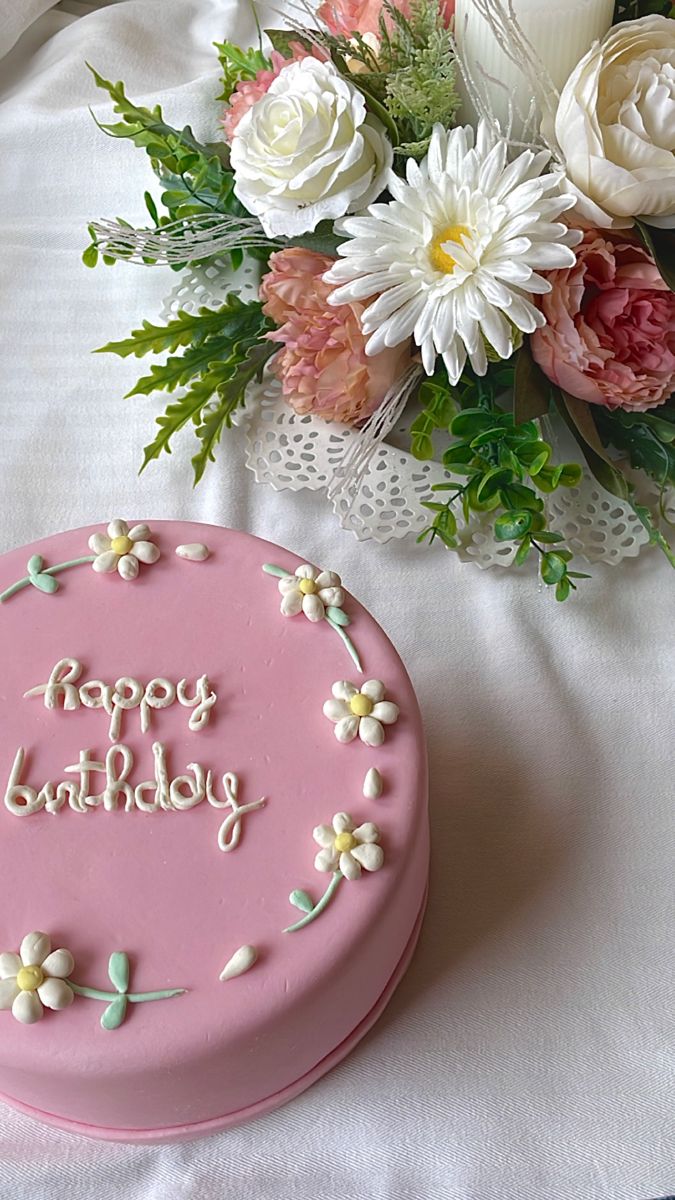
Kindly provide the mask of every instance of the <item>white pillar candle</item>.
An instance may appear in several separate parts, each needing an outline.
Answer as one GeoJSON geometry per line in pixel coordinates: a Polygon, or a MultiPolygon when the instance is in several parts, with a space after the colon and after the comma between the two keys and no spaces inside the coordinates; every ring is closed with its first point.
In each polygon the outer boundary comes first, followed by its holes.
{"type": "MultiPolygon", "coordinates": [[[[574,68],[595,41],[603,36],[611,26],[615,0],[512,0],[513,10],[518,26],[547,72],[553,85],[560,91],[574,68]]],[[[458,50],[482,96],[486,97],[496,118],[506,129],[512,102],[513,120],[512,137],[521,138],[533,98],[533,85],[516,63],[510,60],[499,44],[494,31],[480,11],[475,0],[456,0],[455,29],[458,50]]],[[[457,84],[463,100],[461,118],[474,124],[476,112],[460,77],[457,84]]],[[[488,8],[498,16],[509,16],[509,0],[487,0],[488,8]]]]}

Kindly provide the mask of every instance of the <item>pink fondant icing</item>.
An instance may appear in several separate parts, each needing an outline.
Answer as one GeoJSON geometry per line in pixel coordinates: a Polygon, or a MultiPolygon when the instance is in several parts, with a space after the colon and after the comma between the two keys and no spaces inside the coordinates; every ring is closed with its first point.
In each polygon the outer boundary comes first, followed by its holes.
{"type": "MultiPolygon", "coordinates": [[[[239,775],[239,804],[267,796],[267,806],[244,817],[240,846],[225,855],[215,841],[224,813],[204,803],[187,812],[39,812],[22,818],[0,808],[0,950],[17,950],[24,933],[41,928],[75,955],[74,981],[110,990],[106,967],[112,950],[125,950],[131,959],[133,992],[182,987],[188,992],[172,999],[130,1006],[125,1022],[113,1032],[100,1029],[102,1003],[84,998],[28,1027],[0,1011],[0,1094],[27,1110],[100,1136],[165,1137],[229,1124],[287,1099],[330,1067],[370,1023],[408,954],[426,890],[428,845],[426,757],[418,705],[403,665],[380,627],[350,595],[345,606],[365,673],[360,677],[337,634],[325,624],[281,616],[276,581],[260,570],[270,560],[292,571],[303,559],[242,533],[188,523],[150,522],[163,556],[131,582],[80,566],[59,575],[60,591],[51,597],[29,587],[0,605],[0,796],[4,791],[17,747],[27,750],[22,782],[38,787],[67,778],[63,771],[86,747],[102,758],[109,746],[107,716],[99,710],[47,711],[40,698],[22,699],[24,691],[47,680],[56,661],[71,656],[82,662],[84,679],[209,677],[219,697],[205,731],[188,730],[189,711],[178,705],[152,714],[150,731],[143,736],[136,710],[125,715],[120,740],[134,752],[133,782],[153,778],[152,741],[167,745],[170,776],[184,773],[189,762],[239,775]],[[281,931],[302,915],[288,903],[289,892],[299,887],[318,900],[330,877],[315,871],[312,829],[340,810],[379,824],[386,862],[381,870],[341,884],[331,905],[314,923],[290,935],[281,931]],[[335,679],[381,678],[402,713],[380,748],[338,743],[321,709],[335,679]],[[220,983],[219,973],[234,951],[246,943],[258,948],[258,961],[245,975],[220,983]],[[178,543],[207,542],[212,556],[204,563],[184,562],[172,553],[178,543]],[[387,787],[380,800],[363,799],[363,777],[373,764],[382,772],[387,787]]],[[[53,565],[87,553],[87,539],[99,526],[50,538],[0,557],[0,592],[23,576],[32,553],[53,565]]]]}

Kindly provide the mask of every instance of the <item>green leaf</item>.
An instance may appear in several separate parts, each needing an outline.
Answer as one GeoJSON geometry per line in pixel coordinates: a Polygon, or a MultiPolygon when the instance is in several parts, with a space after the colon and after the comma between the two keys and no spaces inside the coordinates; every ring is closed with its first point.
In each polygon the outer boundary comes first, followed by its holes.
{"type": "Polygon", "coordinates": [[[94,268],[98,262],[99,253],[96,244],[92,244],[85,249],[81,256],[83,264],[89,268],[94,268]]]}
{"type": "Polygon", "coordinates": [[[491,427],[494,415],[482,408],[466,408],[454,417],[450,425],[450,431],[454,437],[472,439],[491,427]]]}
{"type": "Polygon", "coordinates": [[[336,624],[342,627],[346,627],[350,625],[351,621],[349,616],[343,609],[333,606],[328,606],[326,610],[326,615],[336,624]]]}
{"type": "Polygon", "coordinates": [[[565,540],[562,534],[552,531],[543,529],[535,532],[535,540],[543,544],[555,544],[565,540]]]}
{"type": "Polygon", "coordinates": [[[512,479],[512,472],[507,468],[496,467],[487,471],[482,477],[478,483],[476,489],[476,499],[479,503],[483,504],[490,500],[499,493],[502,488],[510,483],[512,479]]]}
{"type": "Polygon", "coordinates": [[[125,993],[129,985],[129,960],[126,952],[114,952],[110,957],[108,967],[108,971],[109,977],[113,985],[119,993],[125,993]]]}
{"type": "Polygon", "coordinates": [[[655,522],[652,514],[648,507],[637,502],[631,497],[631,506],[648,533],[650,543],[660,549],[667,559],[671,566],[675,568],[675,553],[667,540],[659,529],[655,522]]]}
{"type": "Polygon", "coordinates": [[[664,281],[671,291],[675,292],[675,231],[671,229],[662,229],[649,225],[643,221],[635,220],[635,226],[636,232],[654,260],[664,281]]]}
{"type": "Polygon", "coordinates": [[[528,340],[526,338],[517,354],[514,378],[514,418],[517,424],[537,418],[548,412],[551,394],[551,384],[538,365],[534,361],[528,340]]]}
{"type": "Polygon", "coordinates": [[[569,597],[571,589],[570,579],[566,576],[565,576],[559,580],[556,586],[555,595],[556,601],[562,602],[569,597]]]}
{"type": "MultiPolygon", "coordinates": [[[[220,402],[207,413],[197,425],[195,433],[201,444],[199,451],[192,457],[195,486],[200,482],[209,463],[215,461],[215,451],[220,441],[223,429],[231,427],[231,417],[235,410],[244,403],[246,390],[250,382],[262,373],[265,363],[279,349],[275,343],[264,341],[248,347],[242,355],[235,350],[225,366],[229,368],[226,375],[220,367],[212,369],[200,382],[220,397],[220,402]]],[[[198,411],[204,407],[203,401],[198,411]]]]}
{"type": "Polygon", "coordinates": [[[44,565],[44,561],[41,555],[32,555],[27,564],[27,573],[31,576],[40,573],[44,565]]]}
{"type": "Polygon", "coordinates": [[[595,435],[600,446],[601,454],[585,438],[572,414],[569,404],[570,397],[565,397],[558,405],[560,413],[581,447],[585,458],[591,472],[598,482],[611,494],[615,495],[624,500],[628,499],[630,495],[630,485],[620,470],[609,460],[597,434],[597,427],[595,435]]]}
{"type": "Polygon", "coordinates": [[[126,1013],[128,1001],[126,995],[118,995],[106,1008],[101,1016],[100,1023],[104,1030],[113,1030],[119,1027],[124,1020],[126,1013]]]}
{"type": "Polygon", "coordinates": [[[298,43],[311,54],[313,47],[312,42],[307,38],[291,30],[274,28],[270,29],[266,28],[265,33],[271,44],[274,50],[281,54],[288,59],[293,59],[293,48],[292,43],[298,43]]]}
{"type": "Polygon", "coordinates": [[[311,912],[314,907],[314,903],[309,895],[304,891],[300,889],[295,889],[289,896],[290,903],[300,910],[306,913],[311,912]]]}
{"type": "MultiPolygon", "coordinates": [[[[244,309],[250,314],[250,305],[243,304],[235,294],[231,294],[219,309],[201,308],[196,316],[183,309],[165,325],[154,325],[144,319],[141,328],[133,330],[128,338],[109,343],[95,351],[95,353],[113,353],[123,358],[133,355],[139,358],[151,353],[173,352],[182,346],[190,346],[196,338],[202,340],[211,335],[221,333],[226,334],[233,324],[238,330],[238,321],[244,309]]],[[[260,307],[256,302],[256,312],[260,312],[260,307]]]]}
{"type": "Polygon", "coordinates": [[[514,566],[521,566],[526,560],[529,555],[532,548],[532,542],[530,536],[523,538],[514,559],[514,566]]]}
{"type": "Polygon", "coordinates": [[[54,576],[43,573],[38,573],[30,575],[30,582],[40,591],[47,594],[53,594],[59,589],[59,582],[54,576]]]}
{"type": "Polygon", "coordinates": [[[544,582],[549,585],[557,583],[565,577],[567,573],[567,565],[564,559],[560,555],[555,552],[550,552],[543,555],[541,559],[541,576],[544,582]]]}
{"type": "Polygon", "coordinates": [[[507,512],[501,515],[495,520],[494,529],[495,539],[500,542],[519,539],[530,531],[532,524],[532,512],[524,511],[507,512]]]}
{"type": "Polygon", "coordinates": [[[229,41],[225,41],[221,43],[215,42],[214,45],[218,53],[218,58],[221,66],[223,91],[216,99],[228,102],[234,91],[237,83],[241,80],[253,80],[259,71],[271,69],[271,62],[258,48],[244,49],[229,41]]]}
{"type": "Polygon", "coordinates": [[[231,342],[227,337],[223,338],[216,337],[208,339],[205,343],[188,348],[182,356],[170,356],[165,363],[152,365],[150,369],[150,374],[139,379],[133,389],[127,393],[126,399],[137,395],[149,395],[162,390],[170,393],[180,386],[184,386],[197,375],[204,373],[210,366],[227,357],[231,349],[231,342]]]}

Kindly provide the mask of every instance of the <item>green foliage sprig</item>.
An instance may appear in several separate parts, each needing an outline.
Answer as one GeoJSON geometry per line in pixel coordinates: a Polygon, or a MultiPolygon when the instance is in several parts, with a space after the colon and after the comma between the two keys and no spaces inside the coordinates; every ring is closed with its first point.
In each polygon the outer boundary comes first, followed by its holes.
{"type": "Polygon", "coordinates": [[[192,460],[195,484],[200,481],[208,464],[213,461],[223,430],[230,427],[234,411],[244,403],[248,384],[261,374],[265,364],[278,348],[264,337],[273,327],[264,315],[259,301],[243,303],[235,293],[217,310],[202,308],[196,316],[182,311],[163,327],[145,322],[126,339],[109,343],[98,351],[114,353],[123,357],[170,352],[164,363],[153,365],[148,375],[139,380],[128,396],[147,395],[161,390],[171,393],[179,387],[186,387],[186,393],[168,405],[164,413],[157,418],[158,433],[146,447],[141,471],[164,452],[171,453],[171,439],[184,427],[192,422],[200,445],[192,460]],[[183,355],[174,355],[179,348],[184,348],[183,355]]]}
{"type": "Polygon", "coordinates": [[[577,587],[576,580],[589,576],[570,569],[573,553],[563,545],[562,535],[549,529],[540,493],[549,493],[560,487],[576,486],[581,478],[581,468],[575,463],[553,465],[551,446],[542,439],[535,421],[517,422],[513,414],[499,404],[497,397],[513,385],[514,367],[501,365],[490,369],[483,379],[468,370],[457,388],[451,388],[444,368],[419,389],[423,410],[411,427],[413,454],[420,459],[433,457],[433,432],[442,430],[453,438],[442,459],[450,478],[448,482],[435,485],[433,490],[440,498],[425,502],[434,519],[418,540],[439,538],[449,549],[459,549],[458,517],[468,524],[472,513],[495,513],[494,534],[497,541],[516,543],[515,565],[522,565],[534,551],[538,556],[542,582],[554,588],[556,599],[564,602],[577,587]]]}
{"type": "Polygon", "coordinates": [[[221,43],[214,42],[221,68],[222,84],[222,92],[216,99],[228,102],[239,82],[243,80],[254,80],[259,71],[271,69],[272,63],[260,48],[245,49],[227,40],[221,43]]]}

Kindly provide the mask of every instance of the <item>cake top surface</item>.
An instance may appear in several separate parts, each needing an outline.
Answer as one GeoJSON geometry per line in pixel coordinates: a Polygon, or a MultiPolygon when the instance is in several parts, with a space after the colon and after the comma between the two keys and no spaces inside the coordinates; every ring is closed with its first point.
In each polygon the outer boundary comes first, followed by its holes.
{"type": "MultiPolygon", "coordinates": [[[[368,938],[378,961],[378,921],[397,888],[406,886],[407,866],[424,824],[425,754],[419,710],[407,673],[384,632],[338,580],[309,567],[298,557],[249,535],[200,524],[157,521],[147,529],[112,524],[59,534],[0,557],[0,772],[5,801],[0,810],[0,874],[5,902],[0,920],[0,952],[17,953],[24,934],[41,929],[75,958],[68,976],[84,998],[29,1025],[0,1011],[0,1062],[19,1071],[24,1063],[43,1063],[45,1074],[82,1065],[113,1073],[208,1053],[211,1042],[261,1037],[324,982],[348,969],[352,947],[368,938]],[[132,997],[175,990],[182,994],[141,1004],[132,997]],[[114,1004],[117,990],[132,998],[114,1004]]],[[[11,959],[0,973],[13,979],[11,959]]]]}

